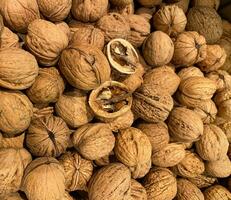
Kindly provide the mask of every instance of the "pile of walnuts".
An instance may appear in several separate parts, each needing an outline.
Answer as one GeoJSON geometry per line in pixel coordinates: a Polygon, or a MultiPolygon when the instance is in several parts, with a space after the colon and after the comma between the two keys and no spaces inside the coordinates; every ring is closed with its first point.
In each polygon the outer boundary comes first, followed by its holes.
{"type": "Polygon", "coordinates": [[[231,24],[220,17],[218,11],[220,0],[91,0],[0,0],[0,200],[7,200],[227,200],[231,199],[231,77],[231,24]]]}

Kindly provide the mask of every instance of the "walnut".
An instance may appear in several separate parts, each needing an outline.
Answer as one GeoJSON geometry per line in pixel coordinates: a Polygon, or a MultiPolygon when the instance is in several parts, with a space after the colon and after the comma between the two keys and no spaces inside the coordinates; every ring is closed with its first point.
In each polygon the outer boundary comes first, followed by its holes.
{"type": "Polygon", "coordinates": [[[100,200],[129,200],[131,197],[131,174],[128,168],[123,165],[124,164],[118,163],[113,163],[106,166],[97,171],[92,177],[89,184],[89,199],[100,200]]]}
{"type": "Polygon", "coordinates": [[[67,92],[61,95],[56,104],[55,103],[55,108],[57,115],[61,117],[70,127],[76,128],[85,124],[89,122],[93,119],[94,115],[88,104],[87,99],[87,95],[83,92],[79,90],[75,89],[75,90],[67,92]]]}
{"type": "Polygon", "coordinates": [[[176,200],[185,200],[185,199],[189,200],[193,200],[195,199],[200,200],[204,200],[204,198],[203,194],[199,188],[195,185],[186,179],[178,179],[177,182],[177,191],[176,200]]]}
{"type": "Polygon", "coordinates": [[[23,132],[29,127],[33,113],[33,106],[32,104],[27,97],[27,96],[20,92],[15,91],[1,90],[0,93],[0,111],[1,115],[0,116],[0,130],[4,133],[9,137],[12,137],[18,134],[23,132]]]}
{"type": "Polygon", "coordinates": [[[45,17],[50,21],[51,21],[55,22],[64,20],[68,15],[70,11],[72,3],[72,1],[70,0],[57,0],[59,1],[53,0],[48,1],[44,0],[37,0],[37,1],[41,14],[45,17]]]}
{"type": "Polygon", "coordinates": [[[106,81],[110,79],[110,67],[105,55],[97,48],[89,45],[83,44],[73,44],[68,47],[62,52],[61,57],[59,63],[60,70],[67,80],[73,87],[84,90],[91,90],[96,88],[100,85],[106,81]]]}
{"type": "Polygon", "coordinates": [[[35,20],[40,18],[39,10],[38,8],[37,1],[35,0],[2,0],[0,3],[0,12],[4,19],[6,26],[8,27],[13,31],[24,33],[28,32],[27,31],[28,25],[35,20]]]}
{"type": "Polygon", "coordinates": [[[155,151],[163,148],[168,144],[170,139],[168,131],[168,129],[167,125],[163,122],[158,122],[160,123],[139,123],[137,127],[139,129],[148,136],[149,139],[152,146],[152,151],[155,151]]]}
{"type": "Polygon", "coordinates": [[[200,117],[194,112],[186,108],[182,107],[177,107],[179,108],[174,108],[170,114],[168,120],[168,125],[170,132],[171,135],[179,141],[184,142],[194,142],[200,139],[201,135],[203,135],[203,123],[200,117]]]}
{"type": "Polygon", "coordinates": [[[52,115],[48,115],[43,117],[33,119],[28,129],[28,131],[26,137],[26,144],[33,156],[50,156],[57,157],[59,156],[66,151],[68,144],[70,133],[70,131],[63,119],[52,115]]]}
{"type": "Polygon", "coordinates": [[[144,42],[142,48],[143,55],[145,60],[149,65],[154,66],[160,66],[168,64],[171,60],[173,56],[174,48],[173,42],[167,34],[161,31],[155,31],[148,36],[144,42]]]}
{"type": "Polygon", "coordinates": [[[200,0],[193,0],[192,3],[193,6],[204,6],[213,8],[217,10],[218,10],[218,8],[220,4],[220,0],[206,0],[208,1],[200,0]]]}
{"type": "Polygon", "coordinates": [[[162,2],[162,0],[138,0],[139,4],[145,7],[152,7],[158,5],[160,5],[162,2]]]}
{"type": "Polygon", "coordinates": [[[204,196],[205,198],[203,199],[208,200],[216,200],[220,199],[225,200],[229,200],[231,197],[231,193],[224,187],[220,185],[216,185],[212,186],[208,188],[204,191],[204,196]]]}
{"type": "Polygon", "coordinates": [[[96,160],[94,160],[94,162],[97,166],[101,166],[99,167],[110,165],[108,164],[116,162],[118,161],[115,156],[114,153],[114,151],[112,151],[108,154],[110,155],[107,155],[96,160]]]}
{"type": "Polygon", "coordinates": [[[13,137],[3,137],[5,136],[0,133],[0,148],[13,148],[18,149],[23,148],[24,145],[25,133],[23,133],[17,136],[13,137]]]}
{"type": "Polygon", "coordinates": [[[189,5],[190,1],[191,0],[181,0],[173,4],[175,5],[182,9],[183,9],[183,10],[185,14],[188,10],[189,5]]]}
{"type": "Polygon", "coordinates": [[[0,171],[1,175],[0,180],[0,197],[3,197],[13,192],[17,192],[20,188],[21,183],[24,171],[28,164],[31,162],[32,158],[30,154],[27,150],[23,148],[19,149],[9,148],[2,148],[4,149],[0,149],[0,171]]]}
{"type": "Polygon", "coordinates": [[[51,157],[42,157],[34,160],[29,164],[24,173],[24,177],[23,177],[21,189],[24,191],[28,199],[38,199],[42,200],[53,199],[62,199],[65,195],[65,182],[64,169],[56,159],[51,157]]]}
{"type": "Polygon", "coordinates": [[[231,162],[228,156],[224,156],[226,157],[220,159],[220,160],[213,161],[211,162],[207,162],[205,165],[206,169],[206,173],[210,176],[220,178],[225,178],[230,176],[231,174],[231,162]]]}
{"type": "Polygon", "coordinates": [[[110,3],[115,6],[118,7],[124,7],[132,3],[134,1],[130,0],[110,0],[110,3]]]}
{"type": "Polygon", "coordinates": [[[132,14],[134,15],[128,15],[127,19],[129,23],[131,30],[129,37],[128,35],[128,40],[133,46],[138,47],[142,46],[143,42],[150,33],[151,29],[151,27],[149,23],[145,18],[146,17],[140,16],[142,15],[138,15],[132,14]]]}
{"type": "Polygon", "coordinates": [[[9,89],[18,90],[22,90],[27,88],[31,86],[35,80],[35,79],[38,74],[38,70],[39,70],[37,62],[33,55],[32,55],[26,51],[19,48],[2,48],[4,49],[0,49],[0,86],[9,89]]]}
{"type": "Polygon", "coordinates": [[[173,167],[173,171],[178,175],[185,178],[192,178],[197,177],[197,176],[202,174],[205,170],[205,166],[203,162],[199,156],[195,153],[189,152],[191,151],[186,151],[186,154],[184,158],[180,163],[173,167]]]}
{"type": "Polygon", "coordinates": [[[205,125],[204,128],[204,132],[200,140],[196,142],[196,149],[201,158],[208,161],[214,161],[219,160],[225,157],[228,151],[228,147],[229,145],[228,140],[226,136],[222,130],[220,128],[213,124],[209,124],[211,125],[205,125]]]}
{"type": "Polygon", "coordinates": [[[100,123],[90,123],[80,127],[77,131],[73,133],[72,138],[75,149],[86,159],[90,160],[94,160],[98,159],[107,155],[111,152],[114,147],[115,142],[115,138],[112,132],[106,124],[100,123]]]}
{"type": "Polygon", "coordinates": [[[175,5],[170,5],[168,6],[164,6],[159,9],[155,14],[153,17],[153,24],[156,29],[164,32],[171,36],[175,37],[180,33],[184,31],[186,26],[187,20],[185,14],[182,9],[175,5]]]}
{"type": "Polygon", "coordinates": [[[139,182],[134,179],[132,179],[131,182],[131,200],[147,200],[147,194],[146,190],[139,182]]]}
{"type": "Polygon", "coordinates": [[[18,47],[20,47],[19,40],[19,36],[18,38],[17,34],[13,33],[9,28],[5,27],[4,27],[2,31],[2,34],[0,34],[0,48],[18,47]]]}
{"type": "Polygon", "coordinates": [[[147,196],[148,196],[147,200],[157,200],[161,199],[170,200],[174,199],[177,193],[177,183],[176,179],[174,175],[171,171],[166,168],[154,168],[150,170],[150,171],[146,176],[144,180],[144,186],[147,192],[147,196]]]}
{"type": "Polygon", "coordinates": [[[217,70],[224,64],[226,59],[226,55],[225,50],[218,45],[207,45],[207,54],[206,58],[202,61],[198,63],[198,65],[202,71],[207,72],[209,72],[217,70]]]}
{"type": "Polygon", "coordinates": [[[202,71],[198,68],[193,66],[189,67],[187,67],[180,70],[177,75],[179,76],[181,80],[182,80],[192,77],[204,77],[204,75],[202,71]]]}
{"type": "Polygon", "coordinates": [[[114,13],[114,12],[106,15],[99,19],[99,20],[96,25],[96,26],[104,32],[105,36],[105,41],[108,42],[113,39],[118,38],[127,39],[130,33],[130,27],[125,17],[118,13],[114,13]]]}
{"type": "MultiPolygon", "coordinates": [[[[112,9],[110,9],[110,12],[115,12],[120,14],[124,16],[128,16],[134,14],[134,8],[135,10],[134,6],[134,2],[132,0],[131,3],[130,3],[125,6],[120,7],[122,6],[117,7],[119,6],[117,6],[112,9]]],[[[128,0],[124,0],[126,1],[128,0]]]]}
{"type": "Polygon", "coordinates": [[[89,181],[93,173],[93,166],[92,162],[82,158],[78,153],[74,152],[66,152],[66,153],[62,155],[59,159],[60,164],[63,166],[65,174],[65,178],[66,190],[70,191],[81,190],[85,189],[88,181],[89,181]]]}
{"type": "Polygon", "coordinates": [[[116,156],[118,160],[124,164],[131,170],[133,179],[134,178],[140,178],[145,176],[148,172],[151,167],[151,161],[152,147],[148,137],[141,131],[138,129],[131,127],[130,128],[124,129],[119,132],[116,138],[115,148],[114,151],[116,156]]]}
{"type": "Polygon", "coordinates": [[[162,67],[155,68],[145,74],[144,78],[143,87],[152,89],[157,88],[170,94],[173,95],[176,91],[180,83],[180,79],[171,67],[167,66],[160,66],[162,67]]]}
{"type": "Polygon", "coordinates": [[[66,191],[63,199],[62,197],[62,200],[76,200],[67,192],[66,191]]]}
{"type": "Polygon", "coordinates": [[[148,22],[152,19],[153,15],[156,11],[156,7],[149,8],[145,7],[139,7],[141,8],[137,8],[135,12],[135,14],[143,16],[148,22]]]}
{"type": "Polygon", "coordinates": [[[197,32],[191,31],[187,31],[189,32],[184,32],[178,35],[175,42],[174,43],[175,48],[174,51],[173,59],[173,63],[180,67],[189,66],[190,66],[201,61],[205,59],[207,54],[207,47],[205,39],[201,34],[200,36],[197,32]]]}
{"type": "Polygon", "coordinates": [[[221,128],[226,135],[229,142],[230,144],[231,142],[231,121],[224,119],[220,117],[217,117],[215,121],[215,124],[221,128]]]}
{"type": "Polygon", "coordinates": [[[39,104],[54,103],[59,99],[63,92],[65,87],[64,82],[58,71],[55,67],[52,67],[48,68],[42,68],[39,70],[39,74],[36,78],[34,83],[33,84],[27,91],[27,95],[33,103],[39,104]]]}
{"type": "Polygon", "coordinates": [[[83,22],[94,22],[101,19],[103,15],[107,13],[108,4],[108,0],[100,0],[88,1],[76,0],[72,0],[72,5],[71,12],[75,19],[76,19],[83,22]]]}
{"type": "Polygon", "coordinates": [[[55,25],[66,34],[69,40],[70,41],[71,41],[72,35],[71,36],[71,31],[67,23],[62,21],[60,22],[55,22],[55,25]]]}
{"type": "Polygon", "coordinates": [[[203,174],[202,175],[198,175],[195,177],[188,178],[188,180],[194,184],[199,188],[206,188],[214,184],[216,180],[216,178],[210,177],[203,174]]]}
{"type": "Polygon", "coordinates": [[[67,35],[58,27],[54,24],[48,21],[39,19],[38,20],[34,20],[28,27],[28,33],[26,37],[26,45],[31,53],[34,54],[40,64],[47,66],[51,66],[57,63],[58,60],[61,52],[67,47],[69,41],[67,35]]]}
{"type": "Polygon", "coordinates": [[[20,195],[19,193],[15,192],[16,193],[12,193],[6,196],[4,196],[2,200],[23,200],[23,199],[20,195]]]}
{"type": "Polygon", "coordinates": [[[198,7],[194,7],[190,9],[187,15],[187,20],[188,20],[186,28],[186,30],[191,31],[196,31],[200,34],[204,36],[208,44],[213,44],[215,43],[221,38],[223,30],[222,26],[222,22],[221,18],[217,13],[215,9],[209,7],[199,6],[198,7]]]}

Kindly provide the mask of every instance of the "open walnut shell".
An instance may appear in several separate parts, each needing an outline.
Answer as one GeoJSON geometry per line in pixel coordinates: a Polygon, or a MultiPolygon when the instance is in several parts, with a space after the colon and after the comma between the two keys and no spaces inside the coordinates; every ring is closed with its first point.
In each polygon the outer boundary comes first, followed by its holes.
{"type": "Polygon", "coordinates": [[[123,74],[131,74],[135,73],[137,66],[138,61],[139,63],[139,57],[136,51],[132,45],[127,41],[123,39],[112,39],[108,44],[106,48],[106,51],[109,62],[113,68],[123,74]]]}
{"type": "Polygon", "coordinates": [[[128,89],[125,85],[119,82],[113,81],[108,81],[104,83],[99,87],[91,92],[89,99],[89,104],[94,113],[101,119],[103,120],[108,119],[113,119],[122,115],[129,111],[131,107],[132,103],[132,98],[131,94],[128,89]]]}

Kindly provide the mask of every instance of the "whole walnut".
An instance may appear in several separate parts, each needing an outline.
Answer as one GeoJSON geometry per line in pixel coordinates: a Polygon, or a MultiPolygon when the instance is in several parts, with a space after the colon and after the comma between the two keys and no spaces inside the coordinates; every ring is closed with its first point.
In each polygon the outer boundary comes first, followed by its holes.
{"type": "Polygon", "coordinates": [[[138,129],[131,127],[126,129],[120,130],[116,138],[116,141],[114,151],[116,156],[118,160],[128,167],[131,170],[132,176],[135,179],[143,177],[147,174],[151,167],[151,161],[152,147],[150,142],[148,136],[138,129]]]}
{"type": "Polygon", "coordinates": [[[222,66],[225,62],[226,58],[226,55],[225,50],[218,45],[207,45],[207,54],[206,58],[202,61],[198,63],[198,65],[202,71],[207,72],[209,72],[217,70],[222,67],[222,66]]]}
{"type": "Polygon", "coordinates": [[[89,200],[130,200],[131,198],[131,174],[128,168],[124,165],[120,163],[112,163],[102,168],[95,173],[90,180],[89,186],[88,188],[89,196],[89,200]]]}
{"type": "Polygon", "coordinates": [[[132,3],[134,1],[132,0],[110,0],[110,3],[115,6],[118,7],[125,7],[127,5],[132,3]]]}
{"type": "Polygon", "coordinates": [[[143,87],[144,88],[141,88],[133,94],[133,102],[132,109],[136,116],[139,117],[148,122],[156,123],[158,122],[165,121],[173,107],[173,100],[171,96],[171,95],[164,91],[151,88],[147,88],[143,87]]]}
{"type": "Polygon", "coordinates": [[[162,167],[172,167],[176,165],[181,162],[184,158],[186,153],[184,145],[176,143],[172,143],[168,144],[164,147],[160,149],[153,152],[152,157],[152,163],[157,166],[162,167]]]}
{"type": "Polygon", "coordinates": [[[142,46],[143,43],[146,38],[150,34],[151,28],[150,24],[149,23],[143,16],[134,14],[132,15],[128,15],[127,18],[129,24],[131,29],[130,35],[128,36],[128,40],[133,46],[138,47],[142,46]]]}
{"type": "Polygon", "coordinates": [[[131,200],[147,200],[147,194],[146,190],[139,182],[134,179],[131,179],[131,200]]]}
{"type": "Polygon", "coordinates": [[[213,44],[215,43],[221,38],[223,30],[222,26],[222,22],[221,18],[218,14],[215,9],[208,7],[202,6],[198,6],[190,9],[187,15],[187,20],[186,30],[191,31],[195,31],[204,36],[208,44],[213,44]]]}
{"type": "Polygon", "coordinates": [[[40,157],[42,158],[37,158],[30,163],[26,169],[23,177],[21,189],[26,195],[29,200],[45,200],[62,199],[65,195],[65,182],[64,169],[56,159],[51,157],[40,157]]]}
{"type": "Polygon", "coordinates": [[[84,90],[91,90],[96,88],[100,85],[106,81],[110,79],[110,74],[111,70],[108,62],[105,55],[97,48],[89,45],[83,44],[73,44],[68,47],[62,52],[61,57],[59,63],[59,67],[62,73],[67,80],[73,87],[84,90]]]}
{"type": "Polygon", "coordinates": [[[94,22],[101,19],[103,15],[107,13],[108,4],[108,0],[100,0],[88,1],[76,0],[72,0],[72,5],[71,12],[74,18],[77,20],[84,22],[94,22]]]}
{"type": "Polygon", "coordinates": [[[52,0],[48,1],[44,0],[37,0],[37,1],[41,14],[45,17],[50,21],[51,21],[55,22],[64,20],[68,15],[70,11],[72,4],[72,0],[52,0]]]}
{"type": "Polygon", "coordinates": [[[178,66],[181,67],[185,67],[190,66],[201,61],[205,59],[207,54],[207,47],[205,39],[203,36],[194,31],[187,31],[189,32],[184,32],[179,34],[176,39],[174,43],[175,48],[174,50],[173,59],[173,63],[178,66]]]}
{"type": "Polygon", "coordinates": [[[9,89],[17,90],[21,90],[25,89],[29,87],[34,83],[35,79],[38,74],[39,68],[36,60],[35,57],[26,51],[19,48],[9,48],[11,47],[7,48],[0,49],[0,86],[9,89]]]}
{"type": "Polygon", "coordinates": [[[178,179],[177,182],[177,191],[176,200],[196,200],[194,199],[200,200],[204,200],[204,196],[200,189],[195,185],[186,179],[178,179]]]}
{"type": "Polygon", "coordinates": [[[195,177],[188,178],[188,180],[198,187],[199,188],[206,188],[212,185],[217,181],[216,178],[211,177],[203,174],[199,175],[198,175],[195,177]]]}
{"type": "Polygon", "coordinates": [[[144,181],[144,186],[147,192],[147,200],[161,200],[159,199],[172,200],[176,196],[177,192],[177,183],[176,179],[174,175],[171,171],[166,168],[152,168],[149,173],[145,176],[144,181]]]}
{"type": "Polygon", "coordinates": [[[16,193],[12,193],[6,196],[4,196],[2,200],[23,200],[23,199],[20,195],[19,193],[15,192],[16,193]]]}
{"type": "Polygon", "coordinates": [[[27,96],[20,92],[15,91],[1,90],[0,93],[0,114],[1,112],[0,119],[0,130],[4,133],[9,137],[12,137],[19,134],[20,133],[24,132],[29,126],[33,115],[33,106],[32,104],[27,97],[27,96]]]}
{"type": "Polygon", "coordinates": [[[164,32],[171,36],[175,37],[180,33],[184,31],[186,26],[187,20],[187,19],[183,10],[177,6],[173,4],[173,5],[164,6],[159,9],[155,14],[153,17],[153,24],[156,30],[159,30],[164,32]]]}
{"type": "Polygon", "coordinates": [[[59,156],[66,151],[68,144],[70,133],[70,131],[63,119],[52,115],[48,115],[43,117],[33,119],[28,129],[26,137],[26,144],[33,156],[50,156],[57,157],[59,156]]]}
{"type": "Polygon", "coordinates": [[[58,60],[61,52],[67,47],[69,41],[68,37],[61,29],[51,22],[45,20],[39,19],[38,20],[34,20],[28,27],[28,33],[26,37],[26,45],[31,53],[34,54],[37,59],[39,63],[45,66],[51,66],[57,63],[58,60]]]}
{"type": "Polygon", "coordinates": [[[220,185],[215,185],[213,186],[212,186],[206,189],[203,194],[204,194],[205,200],[219,200],[217,199],[227,200],[231,199],[231,193],[224,187],[220,185]]]}
{"type": "Polygon", "coordinates": [[[64,82],[58,71],[55,67],[52,67],[48,68],[40,68],[39,73],[39,74],[36,78],[34,83],[33,84],[27,91],[27,95],[32,102],[36,104],[46,104],[53,103],[57,102],[59,98],[62,94],[65,88],[64,82]]]}
{"type": "Polygon", "coordinates": [[[1,0],[0,5],[0,13],[3,17],[5,22],[5,25],[11,29],[13,31],[19,32],[22,33],[26,33],[27,31],[28,25],[35,20],[40,18],[39,10],[38,5],[36,0],[1,0]]]}
{"type": "Polygon", "coordinates": [[[10,193],[17,192],[20,188],[21,183],[24,171],[27,166],[32,160],[32,158],[30,154],[27,150],[23,148],[19,149],[9,148],[2,148],[4,149],[0,149],[0,175],[1,173],[0,182],[0,198],[9,195],[10,193]]]}
{"type": "Polygon", "coordinates": [[[56,104],[55,103],[55,108],[57,115],[61,117],[70,127],[75,128],[76,128],[85,124],[89,122],[93,119],[94,115],[88,104],[87,100],[87,95],[83,92],[79,90],[75,89],[75,90],[67,92],[61,95],[56,104]]]}
{"type": "Polygon", "coordinates": [[[192,0],[192,4],[194,7],[197,6],[204,6],[213,8],[217,10],[220,4],[220,0],[205,0],[207,1],[201,0],[192,0]]]}
{"type": "Polygon", "coordinates": [[[107,124],[101,123],[91,123],[84,125],[77,129],[77,131],[73,133],[72,138],[75,149],[86,159],[90,160],[94,160],[98,159],[107,155],[111,152],[114,147],[115,143],[115,138],[112,132],[108,126],[107,124]]]}
{"type": "Polygon", "coordinates": [[[136,9],[135,14],[142,16],[149,22],[152,18],[154,13],[156,12],[156,7],[149,8],[145,7],[140,7],[136,9]]]}
{"type": "Polygon", "coordinates": [[[168,121],[168,125],[171,136],[179,141],[184,142],[194,142],[200,139],[201,135],[203,135],[203,123],[199,115],[189,109],[182,107],[178,107],[173,109],[169,116],[168,121]]]}
{"type": "Polygon", "coordinates": [[[180,79],[171,67],[167,66],[160,66],[162,67],[158,67],[151,70],[145,74],[143,83],[143,87],[153,89],[158,88],[163,91],[165,91],[171,95],[173,95],[176,91],[180,83],[180,79]]]}
{"type": "Polygon", "coordinates": [[[192,77],[204,77],[204,75],[202,71],[197,67],[193,66],[190,67],[182,68],[178,73],[177,75],[179,76],[181,80],[182,80],[192,77]]]}
{"type": "Polygon", "coordinates": [[[163,148],[169,143],[170,139],[170,137],[168,131],[168,127],[164,122],[161,122],[157,123],[139,123],[137,127],[139,129],[148,136],[149,139],[152,146],[152,151],[155,151],[163,148]]]}
{"type": "Polygon", "coordinates": [[[186,151],[186,154],[183,160],[179,163],[173,167],[173,169],[174,173],[182,177],[187,178],[192,178],[197,177],[197,176],[202,174],[205,170],[205,166],[204,163],[200,157],[195,153],[189,152],[191,151],[186,151]]]}
{"type": "Polygon", "coordinates": [[[222,130],[217,126],[213,124],[209,124],[211,125],[205,125],[204,128],[204,132],[199,141],[196,142],[196,149],[201,158],[208,161],[214,161],[219,160],[225,157],[228,151],[228,147],[229,145],[228,140],[226,136],[222,130]]]}
{"type": "Polygon", "coordinates": [[[130,33],[130,28],[129,24],[124,16],[118,13],[113,12],[106,15],[105,15],[99,19],[96,25],[96,27],[97,27],[103,31],[105,35],[105,42],[108,42],[113,39],[118,38],[127,39],[130,33]]]}
{"type": "Polygon", "coordinates": [[[174,50],[174,46],[172,41],[170,37],[165,33],[161,31],[155,31],[148,36],[144,42],[142,48],[143,55],[145,60],[149,65],[154,66],[160,66],[168,64],[171,60],[173,56],[174,50]]]}
{"type": "Polygon", "coordinates": [[[153,7],[157,5],[160,5],[162,2],[162,0],[138,0],[139,4],[145,7],[153,7]]]}
{"type": "Polygon", "coordinates": [[[87,183],[90,179],[93,173],[93,166],[92,162],[83,158],[76,152],[71,152],[67,151],[69,152],[64,153],[59,159],[60,164],[62,165],[64,169],[66,190],[71,191],[79,190],[83,190],[87,187],[87,183]]]}
{"type": "Polygon", "coordinates": [[[23,148],[24,145],[25,133],[23,133],[14,137],[3,137],[5,136],[0,133],[0,148],[13,148],[18,149],[23,148]]]}
{"type": "Polygon", "coordinates": [[[9,28],[5,27],[4,27],[2,31],[2,34],[0,34],[0,48],[18,47],[20,47],[19,40],[19,39],[18,35],[12,32],[9,28]]]}

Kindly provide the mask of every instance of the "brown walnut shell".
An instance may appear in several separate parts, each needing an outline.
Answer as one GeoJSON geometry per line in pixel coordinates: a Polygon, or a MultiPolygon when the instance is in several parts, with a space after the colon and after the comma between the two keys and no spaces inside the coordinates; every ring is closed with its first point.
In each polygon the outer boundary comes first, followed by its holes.
{"type": "Polygon", "coordinates": [[[185,13],[187,13],[189,6],[190,0],[181,0],[173,4],[175,5],[182,9],[184,12],[185,13]]]}
{"type": "Polygon", "coordinates": [[[131,198],[131,174],[128,168],[122,164],[120,163],[112,163],[107,166],[102,168],[93,175],[90,181],[89,186],[89,200],[130,200],[131,198]]]}
{"type": "Polygon", "coordinates": [[[194,31],[187,31],[189,32],[184,32],[179,34],[176,39],[174,43],[174,47],[175,47],[174,51],[173,60],[172,60],[174,64],[180,67],[189,66],[190,66],[201,61],[205,59],[207,54],[207,47],[205,39],[203,36],[194,31]]]}
{"type": "MultiPolygon", "coordinates": [[[[226,135],[229,142],[230,144],[231,142],[231,121],[229,120],[224,119],[220,117],[217,117],[215,121],[215,124],[221,128],[226,135]]],[[[230,146],[231,148],[231,145],[230,146]]]]}
{"type": "Polygon", "coordinates": [[[132,179],[131,182],[131,200],[147,200],[147,194],[146,190],[139,182],[134,179],[132,179]]]}
{"type": "Polygon", "coordinates": [[[53,199],[62,199],[65,195],[65,182],[64,169],[56,159],[51,157],[42,157],[34,160],[29,164],[24,173],[24,176],[22,182],[22,188],[21,186],[22,191],[26,194],[27,198],[30,199],[36,200],[38,199],[42,200],[53,199]]]}
{"type": "Polygon", "coordinates": [[[75,152],[67,152],[63,154],[59,159],[60,164],[63,166],[65,174],[65,180],[66,190],[71,191],[79,190],[83,190],[86,188],[87,184],[87,183],[90,179],[93,173],[93,165],[91,161],[84,159],[77,153],[75,152]]]}
{"type": "Polygon", "coordinates": [[[110,71],[111,73],[110,67],[105,55],[97,48],[89,45],[83,44],[72,44],[62,52],[61,57],[59,63],[60,70],[67,80],[73,87],[84,90],[91,90],[96,88],[106,81],[110,79],[110,71]]]}
{"type": "Polygon", "coordinates": [[[220,4],[220,0],[205,0],[207,1],[201,0],[193,0],[192,3],[193,6],[204,6],[213,8],[217,10],[220,4]]]}
{"type": "Polygon", "coordinates": [[[118,7],[125,7],[127,5],[132,3],[134,1],[132,0],[110,0],[110,3],[115,6],[118,7]]]}
{"type": "MultiPolygon", "coordinates": [[[[111,11],[108,12],[113,12],[118,13],[124,16],[128,16],[134,14],[134,8],[135,10],[134,5],[134,1],[130,2],[132,3],[125,5],[127,6],[124,6],[120,7],[122,6],[117,7],[117,6],[109,10],[111,11]]],[[[124,0],[126,1],[128,0],[124,0]]]]}
{"type": "Polygon", "coordinates": [[[5,136],[0,133],[0,148],[13,148],[18,149],[23,148],[24,145],[25,133],[20,134],[19,136],[11,137],[3,137],[5,136]]]}
{"type": "Polygon", "coordinates": [[[135,14],[142,16],[149,22],[152,18],[154,13],[156,12],[156,7],[149,8],[145,7],[140,7],[136,9],[135,14]]]}
{"type": "Polygon", "coordinates": [[[212,186],[208,188],[204,191],[204,194],[205,200],[227,200],[231,199],[231,193],[224,187],[220,185],[215,185],[213,186],[212,186]]]}
{"type": "Polygon", "coordinates": [[[57,157],[59,156],[66,151],[68,144],[70,133],[70,131],[63,119],[52,115],[49,115],[44,117],[33,119],[28,129],[28,131],[26,137],[26,144],[33,156],[50,156],[57,157]]]}
{"type": "Polygon", "coordinates": [[[222,23],[221,17],[218,14],[215,9],[209,7],[199,6],[198,7],[194,7],[190,9],[187,15],[187,20],[186,30],[191,31],[195,31],[204,36],[208,44],[213,44],[217,42],[221,37],[223,32],[222,23]]]}
{"type": "Polygon", "coordinates": [[[115,143],[115,138],[112,132],[109,127],[105,124],[101,123],[90,123],[80,127],[77,131],[73,133],[72,138],[75,149],[82,155],[85,159],[94,160],[98,159],[107,155],[111,152],[114,147],[115,143]]]}
{"type": "Polygon", "coordinates": [[[138,129],[131,127],[130,128],[124,129],[119,132],[116,138],[116,141],[114,151],[116,156],[118,160],[128,167],[131,171],[132,172],[132,176],[134,179],[144,177],[148,172],[151,166],[151,161],[152,147],[148,137],[141,131],[138,129]]]}
{"type": "Polygon", "coordinates": [[[191,77],[204,77],[204,75],[202,71],[199,68],[192,66],[191,67],[187,67],[180,70],[177,75],[179,76],[181,80],[184,80],[191,77]]]}
{"type": "Polygon", "coordinates": [[[38,74],[39,68],[36,60],[35,57],[28,52],[19,48],[2,48],[4,49],[0,49],[0,86],[9,89],[18,90],[22,90],[28,88],[34,83],[35,79],[38,74]]]}
{"type": "Polygon", "coordinates": [[[150,171],[145,177],[144,182],[144,186],[147,192],[147,200],[161,200],[159,199],[172,200],[176,196],[177,192],[177,181],[174,175],[171,171],[166,168],[154,168],[150,170],[150,171]]]}
{"type": "Polygon", "coordinates": [[[55,22],[55,25],[62,31],[66,34],[69,40],[70,41],[71,41],[72,35],[71,36],[71,31],[67,23],[62,21],[60,22],[55,22]]]}
{"type": "Polygon", "coordinates": [[[19,39],[18,35],[12,32],[9,28],[5,27],[3,27],[2,33],[0,35],[0,48],[5,48],[16,47],[20,47],[19,40],[19,39]]]}
{"type": "Polygon", "coordinates": [[[34,20],[28,27],[28,33],[26,37],[26,45],[31,53],[34,54],[40,64],[47,66],[51,66],[57,63],[58,60],[61,52],[67,47],[69,40],[66,34],[58,27],[54,24],[48,21],[39,19],[38,20],[34,20]]]}
{"type": "Polygon", "coordinates": [[[139,4],[145,7],[153,7],[157,5],[160,5],[162,2],[162,0],[138,0],[139,4]]]}
{"type": "Polygon", "coordinates": [[[216,178],[210,177],[206,175],[202,174],[203,175],[196,175],[198,176],[191,178],[189,178],[187,179],[199,188],[206,188],[212,185],[216,182],[216,178]]]}

